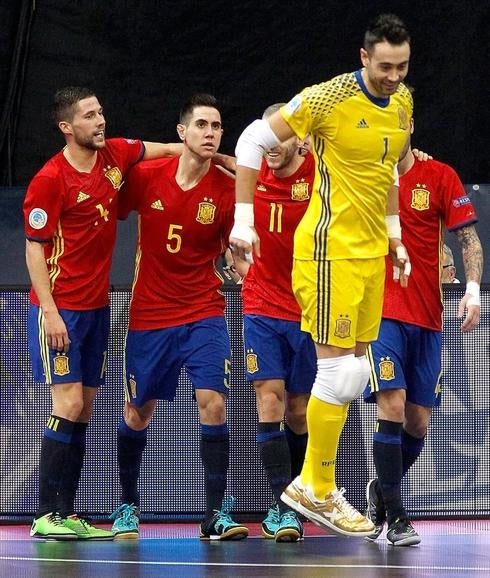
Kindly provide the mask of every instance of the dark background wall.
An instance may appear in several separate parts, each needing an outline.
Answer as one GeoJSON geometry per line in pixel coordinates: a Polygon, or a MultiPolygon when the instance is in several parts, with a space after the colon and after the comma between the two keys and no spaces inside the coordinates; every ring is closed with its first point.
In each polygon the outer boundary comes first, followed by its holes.
{"type": "MultiPolygon", "coordinates": [[[[360,67],[359,50],[368,19],[383,11],[395,12],[404,19],[412,34],[413,55],[408,80],[415,88],[416,145],[454,167],[466,184],[490,183],[488,156],[488,70],[490,5],[489,0],[443,1],[412,0],[373,0],[313,1],[245,0],[238,2],[187,0],[115,0],[106,3],[99,0],[1,0],[0,11],[0,185],[24,187],[41,165],[65,143],[49,119],[49,109],[55,89],[68,84],[85,84],[93,87],[105,109],[108,136],[140,137],[149,140],[175,141],[178,112],[183,100],[196,91],[212,92],[222,101],[224,128],[222,151],[233,155],[236,140],[242,129],[272,102],[287,100],[305,86],[360,67]]],[[[480,187],[479,210],[490,216],[488,188],[480,187]]]]}

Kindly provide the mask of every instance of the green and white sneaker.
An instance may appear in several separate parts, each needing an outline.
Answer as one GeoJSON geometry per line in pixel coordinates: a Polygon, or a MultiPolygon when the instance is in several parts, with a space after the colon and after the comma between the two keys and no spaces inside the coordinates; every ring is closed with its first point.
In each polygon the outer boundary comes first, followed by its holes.
{"type": "Polygon", "coordinates": [[[38,538],[61,540],[74,540],[78,539],[78,534],[73,530],[67,527],[59,514],[55,512],[50,512],[38,518],[34,519],[30,531],[30,536],[38,538]]]}
{"type": "Polygon", "coordinates": [[[274,539],[279,526],[281,514],[278,505],[274,504],[269,510],[261,525],[261,531],[264,538],[269,539],[274,539]]]}
{"type": "Polygon", "coordinates": [[[110,519],[114,521],[112,529],[115,539],[139,539],[139,509],[133,504],[122,504],[111,514],[110,519]]]}
{"type": "Polygon", "coordinates": [[[96,541],[107,540],[113,540],[114,536],[112,532],[104,529],[97,528],[88,523],[85,519],[84,519],[74,514],[66,517],[64,520],[65,527],[77,534],[79,540],[92,540],[96,541]]]}

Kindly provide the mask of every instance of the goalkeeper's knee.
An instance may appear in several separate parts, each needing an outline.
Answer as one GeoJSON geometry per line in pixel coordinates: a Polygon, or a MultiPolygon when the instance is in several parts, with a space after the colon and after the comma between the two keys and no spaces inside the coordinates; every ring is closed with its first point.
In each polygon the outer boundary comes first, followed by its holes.
{"type": "Polygon", "coordinates": [[[352,354],[333,358],[323,358],[318,360],[318,364],[317,375],[311,393],[316,397],[328,403],[336,405],[343,405],[359,397],[366,387],[370,373],[370,366],[366,356],[356,357],[352,354]]]}

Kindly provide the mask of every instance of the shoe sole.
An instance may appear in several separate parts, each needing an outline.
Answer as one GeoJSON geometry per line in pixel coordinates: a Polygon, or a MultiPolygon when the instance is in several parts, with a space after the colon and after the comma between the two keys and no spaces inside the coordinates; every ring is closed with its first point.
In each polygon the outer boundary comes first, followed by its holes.
{"type": "Polygon", "coordinates": [[[393,541],[389,539],[388,538],[389,543],[393,545],[394,546],[413,546],[418,545],[421,541],[421,540],[420,536],[412,536],[397,541],[393,541]]]}
{"type": "Polygon", "coordinates": [[[220,535],[212,535],[208,536],[202,535],[200,537],[201,540],[206,541],[241,540],[247,538],[249,532],[247,528],[241,527],[236,527],[238,528],[233,528],[227,531],[220,535]]]}
{"type": "Polygon", "coordinates": [[[122,532],[114,534],[114,540],[138,540],[139,538],[139,532],[135,531],[130,531],[126,532],[122,532]]]}
{"type": "Polygon", "coordinates": [[[82,541],[110,541],[114,540],[115,536],[114,535],[106,536],[93,536],[95,537],[89,536],[80,536],[79,534],[78,539],[82,541]]]}
{"type": "Polygon", "coordinates": [[[384,524],[383,525],[379,530],[380,531],[376,530],[376,532],[372,533],[368,536],[365,536],[364,539],[365,541],[370,542],[375,542],[383,532],[383,528],[384,524]]]}
{"type": "Polygon", "coordinates": [[[51,540],[64,541],[70,541],[79,540],[78,535],[74,534],[47,534],[31,533],[30,536],[39,539],[51,540]]]}
{"type": "Polygon", "coordinates": [[[262,528],[261,531],[262,536],[266,539],[274,539],[276,534],[268,532],[262,528]]]}
{"type": "Polygon", "coordinates": [[[302,540],[302,534],[298,530],[291,528],[286,528],[288,529],[278,530],[275,535],[274,538],[277,543],[296,542],[302,540]]]}
{"type": "Polygon", "coordinates": [[[372,529],[368,531],[361,531],[355,532],[344,530],[336,526],[323,517],[321,517],[314,512],[309,510],[291,498],[284,491],[281,496],[281,500],[291,508],[303,515],[318,526],[342,536],[357,537],[366,537],[373,534],[373,530],[372,529]]]}

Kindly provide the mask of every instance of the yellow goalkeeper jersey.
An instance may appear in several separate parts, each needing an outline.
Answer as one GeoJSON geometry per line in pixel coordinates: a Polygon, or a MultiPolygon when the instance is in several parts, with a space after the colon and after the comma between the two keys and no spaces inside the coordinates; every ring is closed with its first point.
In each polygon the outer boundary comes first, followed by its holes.
{"type": "Polygon", "coordinates": [[[409,124],[413,109],[412,96],[405,85],[400,84],[396,93],[388,98],[374,98],[366,89],[359,71],[338,76],[326,82],[306,88],[281,109],[282,116],[300,138],[311,135],[312,151],[315,157],[316,173],[310,204],[295,233],[294,257],[303,260],[325,260],[379,257],[388,253],[388,243],[385,222],[387,193],[393,183],[394,167],[409,134],[409,124]]]}

